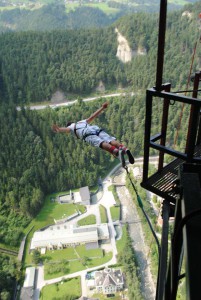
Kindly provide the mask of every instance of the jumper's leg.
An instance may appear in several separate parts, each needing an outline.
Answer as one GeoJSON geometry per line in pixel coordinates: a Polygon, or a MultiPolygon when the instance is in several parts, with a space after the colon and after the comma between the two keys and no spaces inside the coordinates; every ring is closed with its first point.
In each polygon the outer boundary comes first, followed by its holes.
{"type": "Polygon", "coordinates": [[[119,151],[123,153],[122,156],[125,152],[128,156],[129,162],[132,164],[134,164],[134,158],[131,153],[129,149],[128,149],[117,141],[115,140],[114,140],[109,143],[103,142],[100,144],[100,148],[101,148],[106,151],[110,153],[114,156],[119,158],[122,163],[122,157],[119,156],[119,151]],[[125,149],[125,150],[120,148],[123,146],[125,149]]]}
{"type": "Polygon", "coordinates": [[[116,140],[114,140],[109,143],[114,146],[120,150],[123,150],[123,153],[127,154],[129,161],[131,164],[134,164],[135,161],[133,156],[128,148],[116,140]]]}
{"type": "Polygon", "coordinates": [[[100,144],[100,148],[101,148],[106,151],[114,155],[114,156],[118,156],[118,150],[115,146],[105,142],[103,142],[100,144]]]}
{"type": "Polygon", "coordinates": [[[115,148],[119,148],[120,144],[121,143],[116,140],[112,140],[110,143],[111,145],[117,147],[115,148]]]}

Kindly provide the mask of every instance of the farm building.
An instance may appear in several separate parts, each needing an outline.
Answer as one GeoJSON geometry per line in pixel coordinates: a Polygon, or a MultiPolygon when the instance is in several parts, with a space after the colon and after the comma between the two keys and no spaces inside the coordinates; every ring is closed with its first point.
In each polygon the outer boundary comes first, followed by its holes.
{"type": "Polygon", "coordinates": [[[90,245],[97,248],[98,246],[98,242],[102,240],[106,241],[109,240],[109,232],[107,224],[93,225],[82,226],[80,227],[68,226],[63,224],[61,225],[53,225],[42,231],[36,231],[33,236],[31,243],[30,250],[45,248],[50,250],[55,249],[60,249],[74,246],[82,244],[90,245]]]}

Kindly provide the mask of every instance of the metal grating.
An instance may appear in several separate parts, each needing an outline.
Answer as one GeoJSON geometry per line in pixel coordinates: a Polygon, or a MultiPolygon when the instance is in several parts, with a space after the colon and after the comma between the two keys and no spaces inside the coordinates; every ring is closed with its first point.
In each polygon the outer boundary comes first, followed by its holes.
{"type": "MultiPolygon", "coordinates": [[[[178,195],[178,185],[177,181],[178,177],[178,172],[180,165],[184,163],[185,161],[179,158],[173,160],[170,164],[166,165],[162,170],[157,172],[151,176],[145,181],[141,183],[142,187],[171,202],[175,203],[176,200],[178,195]]],[[[195,148],[194,157],[199,158],[200,158],[200,164],[201,162],[201,145],[200,145],[195,148]]]]}
{"type": "Polygon", "coordinates": [[[178,178],[178,174],[179,166],[185,162],[181,159],[176,159],[171,162],[171,163],[164,167],[161,171],[156,173],[149,177],[147,181],[142,183],[141,185],[146,189],[171,202],[175,203],[178,194],[176,189],[177,185],[176,182],[178,178]]]}

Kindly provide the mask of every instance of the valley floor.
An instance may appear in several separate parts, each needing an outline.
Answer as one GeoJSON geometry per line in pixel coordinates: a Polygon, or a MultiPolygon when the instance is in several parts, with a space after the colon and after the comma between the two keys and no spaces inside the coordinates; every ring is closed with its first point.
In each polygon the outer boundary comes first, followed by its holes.
{"type": "Polygon", "coordinates": [[[101,204],[106,207],[108,218],[108,225],[110,233],[111,238],[111,242],[108,246],[113,253],[112,259],[106,263],[101,266],[83,270],[75,273],[52,279],[48,280],[44,279],[44,266],[38,266],[37,271],[38,272],[34,300],[38,300],[40,296],[40,293],[43,287],[54,283],[58,283],[65,279],[81,276],[82,296],[92,296],[92,292],[87,288],[86,281],[86,273],[90,271],[95,270],[100,267],[112,265],[116,263],[117,250],[116,246],[114,225],[111,217],[110,208],[112,206],[115,204],[114,199],[108,189],[111,183],[116,185],[117,192],[122,206],[122,212],[121,223],[129,223],[129,231],[133,242],[133,246],[137,256],[138,262],[140,268],[141,286],[142,295],[144,300],[150,300],[154,299],[155,293],[155,287],[150,270],[149,261],[147,260],[148,254],[148,245],[145,244],[141,223],[135,205],[129,192],[125,186],[126,172],[118,165],[105,179],[103,182],[103,193],[97,204],[93,204],[90,208],[90,212],[93,206],[94,213],[97,209],[96,205],[97,207],[101,204]],[[113,175],[112,178],[109,176],[113,175]]]}

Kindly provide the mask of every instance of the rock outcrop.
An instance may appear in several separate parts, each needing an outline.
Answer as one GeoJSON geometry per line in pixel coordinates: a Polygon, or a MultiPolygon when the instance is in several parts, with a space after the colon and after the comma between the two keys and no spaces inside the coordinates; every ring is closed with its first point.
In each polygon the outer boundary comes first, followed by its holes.
{"type": "Polygon", "coordinates": [[[117,38],[118,44],[116,56],[124,63],[130,62],[134,56],[139,55],[145,55],[147,52],[145,48],[140,46],[136,49],[132,49],[129,45],[129,44],[126,38],[119,32],[117,28],[115,28],[115,32],[117,33],[117,38]]]}
{"type": "Polygon", "coordinates": [[[117,36],[118,46],[116,56],[124,63],[130,62],[132,58],[133,54],[132,55],[132,50],[129,45],[128,42],[124,36],[120,34],[120,33],[116,27],[115,29],[116,34],[117,32],[117,36]]]}

